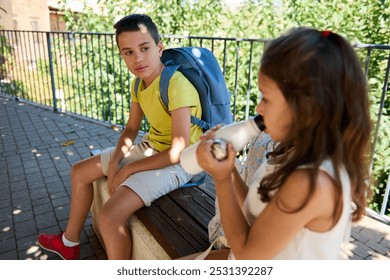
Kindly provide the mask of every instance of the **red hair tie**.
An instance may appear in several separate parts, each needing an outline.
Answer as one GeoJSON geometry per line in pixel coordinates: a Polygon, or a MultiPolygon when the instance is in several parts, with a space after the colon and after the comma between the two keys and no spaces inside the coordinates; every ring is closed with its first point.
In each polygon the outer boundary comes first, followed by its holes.
{"type": "Polygon", "coordinates": [[[323,31],[322,32],[322,37],[326,38],[333,32],[329,30],[325,30],[323,31]]]}

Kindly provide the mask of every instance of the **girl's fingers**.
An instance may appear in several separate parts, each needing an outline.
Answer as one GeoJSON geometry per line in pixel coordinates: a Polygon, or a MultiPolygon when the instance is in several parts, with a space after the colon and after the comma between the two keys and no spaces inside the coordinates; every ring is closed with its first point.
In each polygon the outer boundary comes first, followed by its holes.
{"type": "Polygon", "coordinates": [[[214,139],[215,137],[215,132],[221,128],[224,125],[220,124],[213,127],[207,131],[202,135],[200,136],[200,140],[214,139]]]}

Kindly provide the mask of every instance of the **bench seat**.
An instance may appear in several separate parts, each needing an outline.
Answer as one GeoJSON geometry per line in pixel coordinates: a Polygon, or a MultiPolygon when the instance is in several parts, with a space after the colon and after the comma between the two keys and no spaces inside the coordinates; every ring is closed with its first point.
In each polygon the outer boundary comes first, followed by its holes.
{"type": "MultiPolygon", "coordinates": [[[[158,199],[149,207],[144,207],[131,216],[128,221],[128,227],[131,233],[133,241],[133,248],[132,259],[144,260],[149,259],[159,260],[179,258],[190,254],[206,250],[209,246],[208,231],[208,224],[215,213],[215,190],[211,178],[207,176],[204,184],[197,187],[190,187],[180,188],[158,199]]],[[[109,198],[107,187],[106,179],[100,179],[94,183],[94,197],[91,209],[92,226],[104,249],[104,244],[99,230],[98,219],[100,211],[103,205],[109,198]]]]}

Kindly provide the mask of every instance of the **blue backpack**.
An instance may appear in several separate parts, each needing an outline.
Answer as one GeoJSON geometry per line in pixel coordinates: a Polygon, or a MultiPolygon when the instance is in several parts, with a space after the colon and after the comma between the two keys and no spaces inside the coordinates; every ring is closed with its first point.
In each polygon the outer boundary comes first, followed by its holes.
{"type": "MultiPolygon", "coordinates": [[[[178,48],[172,48],[164,50],[161,59],[165,66],[161,74],[160,83],[160,90],[161,98],[168,111],[168,88],[170,79],[176,71],[179,71],[191,82],[198,92],[202,108],[202,115],[201,119],[191,115],[191,123],[199,126],[205,131],[219,124],[229,124],[233,122],[233,117],[230,108],[230,93],[227,88],[224,76],[218,63],[214,55],[210,50],[200,47],[182,47],[178,48]]],[[[180,187],[190,187],[202,185],[208,175],[203,172],[194,177],[191,181],[180,187]]],[[[138,77],[135,82],[135,93],[137,96],[139,84],[141,80],[138,77]]]]}
{"type": "MultiPolygon", "coordinates": [[[[160,83],[160,90],[161,98],[167,109],[168,107],[168,90],[169,82],[175,71],[179,71],[191,82],[198,92],[202,108],[202,115],[201,119],[191,115],[191,122],[200,127],[205,131],[219,124],[229,124],[233,122],[233,118],[230,108],[230,93],[227,88],[225,80],[220,67],[213,53],[208,49],[200,47],[182,47],[178,48],[172,48],[164,50],[161,59],[165,66],[161,74],[160,83]]],[[[137,94],[140,81],[138,77],[135,82],[135,93],[137,94]]]]}

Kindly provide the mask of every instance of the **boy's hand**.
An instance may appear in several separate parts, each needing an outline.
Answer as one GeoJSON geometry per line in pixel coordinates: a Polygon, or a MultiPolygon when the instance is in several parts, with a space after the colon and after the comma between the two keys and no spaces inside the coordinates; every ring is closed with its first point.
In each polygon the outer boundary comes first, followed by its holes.
{"type": "Polygon", "coordinates": [[[223,125],[224,124],[220,124],[218,125],[214,127],[213,127],[207,131],[202,135],[200,136],[200,140],[210,139],[214,139],[215,137],[215,131],[216,131],[222,127],[223,125]]]}
{"type": "Polygon", "coordinates": [[[108,171],[107,179],[108,191],[110,195],[110,196],[116,191],[117,187],[113,186],[113,183],[114,179],[118,173],[120,169],[119,165],[112,165],[110,164],[108,171]]]}
{"type": "Polygon", "coordinates": [[[115,193],[117,189],[132,173],[129,173],[129,171],[131,167],[131,163],[128,163],[121,168],[118,171],[112,179],[110,185],[108,185],[108,190],[110,194],[111,195],[115,193]]]}

